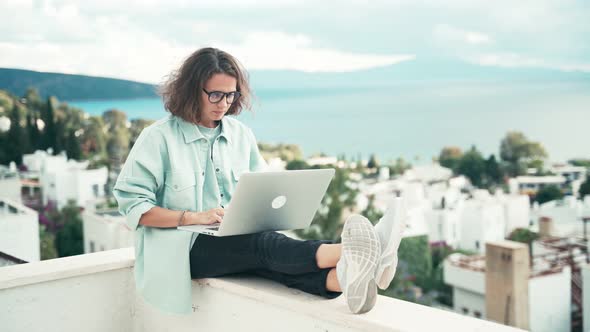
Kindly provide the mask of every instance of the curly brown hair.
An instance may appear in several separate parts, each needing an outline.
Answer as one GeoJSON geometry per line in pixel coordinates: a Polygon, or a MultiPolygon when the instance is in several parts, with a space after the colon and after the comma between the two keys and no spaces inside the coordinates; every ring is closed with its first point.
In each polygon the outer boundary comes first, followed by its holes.
{"type": "Polygon", "coordinates": [[[200,107],[201,101],[200,97],[206,82],[215,74],[228,74],[237,80],[237,90],[242,96],[233,102],[226,115],[237,115],[245,108],[250,110],[251,89],[249,85],[247,72],[236,58],[224,51],[210,47],[197,50],[186,59],[178,70],[173,71],[167,80],[159,88],[159,92],[162,97],[165,109],[172,114],[192,123],[199,123],[201,114],[200,107]]]}

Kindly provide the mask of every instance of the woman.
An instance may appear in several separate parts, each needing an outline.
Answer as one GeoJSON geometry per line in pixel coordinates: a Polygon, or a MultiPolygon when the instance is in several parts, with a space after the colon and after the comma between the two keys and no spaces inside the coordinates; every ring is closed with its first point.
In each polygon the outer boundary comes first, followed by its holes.
{"type": "Polygon", "coordinates": [[[244,107],[249,107],[250,91],[246,72],[232,56],[218,49],[204,48],[193,53],[161,88],[165,107],[172,114],[144,129],[131,150],[113,191],[129,227],[136,231],[135,268],[136,287],[148,302],[165,311],[181,313],[191,312],[191,278],[215,277],[240,272],[247,272],[277,281],[291,287],[328,298],[334,298],[344,292],[349,307],[353,313],[366,312],[374,306],[377,296],[377,287],[386,288],[392,280],[397,262],[397,251],[404,225],[402,204],[397,199],[376,228],[364,217],[356,215],[349,218],[343,227],[342,244],[334,244],[329,241],[301,241],[273,232],[224,237],[216,237],[177,230],[178,225],[211,224],[223,221],[224,208],[229,202],[242,172],[263,170],[266,164],[259,152],[255,138],[251,130],[229,115],[237,115],[244,107]]]}

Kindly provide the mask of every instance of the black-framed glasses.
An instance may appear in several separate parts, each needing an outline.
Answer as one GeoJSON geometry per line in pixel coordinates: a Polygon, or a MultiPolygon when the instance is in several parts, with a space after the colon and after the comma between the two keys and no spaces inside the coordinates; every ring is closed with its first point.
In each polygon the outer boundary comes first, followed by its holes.
{"type": "Polygon", "coordinates": [[[226,93],[221,91],[213,91],[209,92],[203,88],[203,90],[208,96],[208,98],[209,102],[214,103],[219,103],[225,96],[227,104],[231,104],[241,96],[240,92],[238,91],[234,91],[226,93]]]}

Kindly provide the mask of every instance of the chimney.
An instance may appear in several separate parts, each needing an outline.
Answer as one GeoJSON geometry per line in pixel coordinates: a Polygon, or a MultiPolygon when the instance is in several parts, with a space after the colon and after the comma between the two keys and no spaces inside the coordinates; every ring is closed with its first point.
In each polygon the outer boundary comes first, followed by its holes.
{"type": "Polygon", "coordinates": [[[552,218],[544,216],[541,216],[539,220],[539,236],[542,238],[549,237],[554,235],[554,224],[552,218]]]}
{"type": "Polygon", "coordinates": [[[510,241],[502,241],[498,242],[490,242],[486,243],[486,273],[485,277],[486,289],[486,319],[527,330],[529,329],[529,306],[528,285],[530,272],[529,257],[529,249],[527,245],[522,243],[510,241]]]}

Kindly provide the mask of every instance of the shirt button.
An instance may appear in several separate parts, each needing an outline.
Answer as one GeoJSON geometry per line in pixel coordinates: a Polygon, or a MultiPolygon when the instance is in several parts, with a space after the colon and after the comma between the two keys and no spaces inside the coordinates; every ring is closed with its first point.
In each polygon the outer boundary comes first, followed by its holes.
{"type": "Polygon", "coordinates": [[[222,197],[224,197],[224,194],[219,195],[222,197]]]}
{"type": "Polygon", "coordinates": [[[205,174],[204,170],[202,173],[203,177],[205,174]]]}
{"type": "Polygon", "coordinates": [[[216,168],[216,172],[219,172],[221,170],[218,168],[216,168]]]}
{"type": "Polygon", "coordinates": [[[225,208],[223,207],[225,206],[221,205],[222,208],[225,208]]]}

